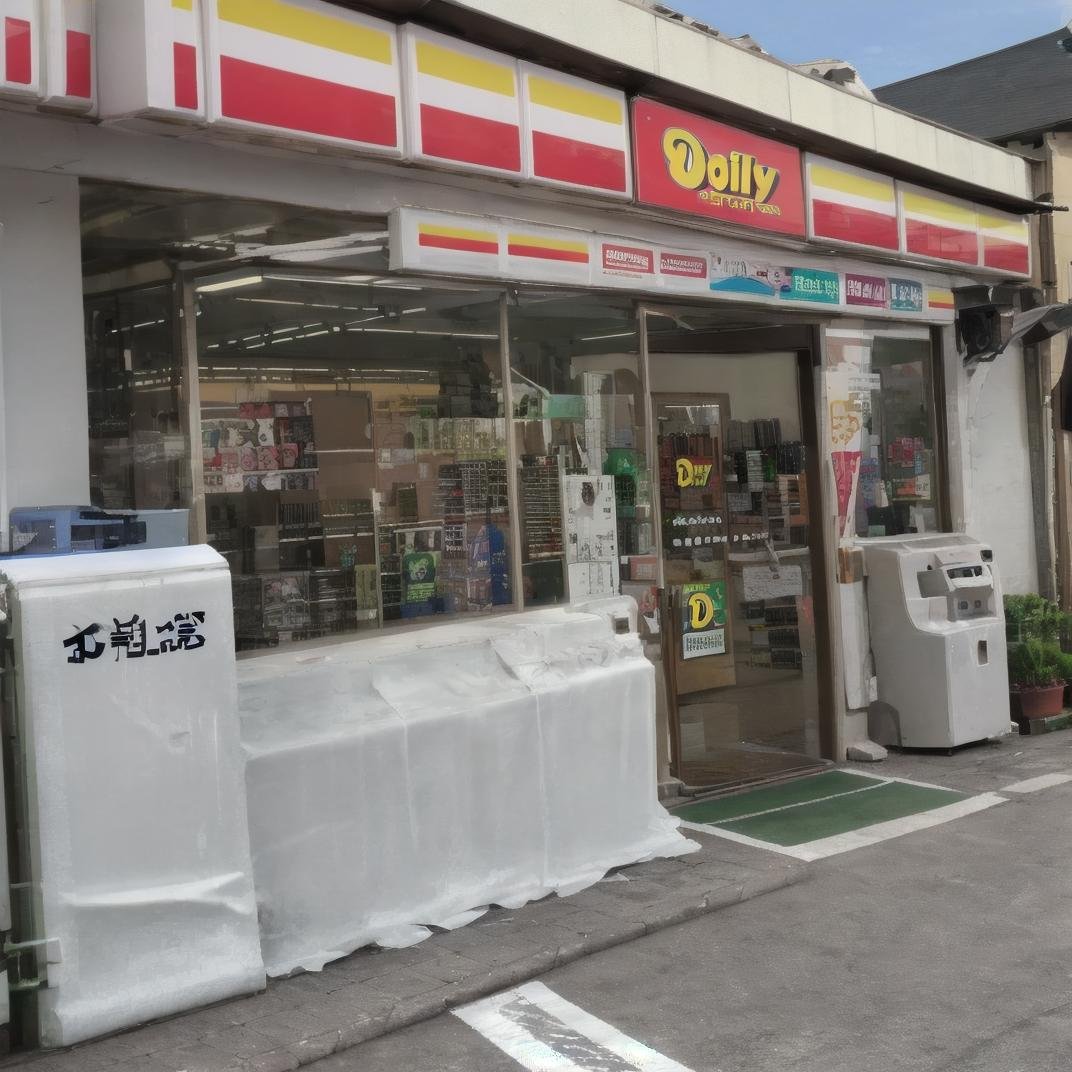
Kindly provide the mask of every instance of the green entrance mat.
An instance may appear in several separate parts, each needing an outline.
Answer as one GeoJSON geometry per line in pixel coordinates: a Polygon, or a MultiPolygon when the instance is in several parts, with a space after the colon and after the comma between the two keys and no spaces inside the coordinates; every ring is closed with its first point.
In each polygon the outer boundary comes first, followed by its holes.
{"type": "Polygon", "coordinates": [[[685,821],[705,825],[783,847],[797,846],[889,821],[938,809],[967,799],[967,795],[958,792],[836,771],[832,771],[786,783],[685,806],[675,810],[674,814],[685,821]]]}

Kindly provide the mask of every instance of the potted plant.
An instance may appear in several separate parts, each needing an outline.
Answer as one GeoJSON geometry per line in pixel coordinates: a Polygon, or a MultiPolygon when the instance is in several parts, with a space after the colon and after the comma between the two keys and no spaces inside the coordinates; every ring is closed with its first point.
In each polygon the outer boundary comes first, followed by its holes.
{"type": "Polygon", "coordinates": [[[1059,674],[1065,682],[1065,694],[1064,701],[1066,707],[1072,707],[1072,654],[1063,650],[1056,650],[1055,655],[1058,662],[1059,674]]]}
{"type": "Polygon", "coordinates": [[[1027,719],[1036,719],[1058,714],[1063,710],[1065,681],[1063,677],[1059,649],[1036,638],[1032,638],[1010,647],[1008,658],[1011,701],[1021,717],[1027,719]]]}
{"type": "Polygon", "coordinates": [[[1047,645],[1057,645],[1062,638],[1062,634],[1068,627],[1068,617],[1051,601],[1036,594],[1006,595],[1004,601],[1007,639],[1011,643],[1018,643],[1033,639],[1040,641],[1047,645]]]}

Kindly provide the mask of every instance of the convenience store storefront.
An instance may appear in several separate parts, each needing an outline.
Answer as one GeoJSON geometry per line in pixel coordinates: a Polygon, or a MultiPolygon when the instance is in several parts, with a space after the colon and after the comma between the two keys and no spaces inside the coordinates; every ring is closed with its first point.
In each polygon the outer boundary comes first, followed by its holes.
{"type": "MultiPolygon", "coordinates": [[[[191,538],[220,550],[234,573],[236,647],[248,658],[291,645],[308,648],[369,633],[625,594],[638,600],[640,631],[666,682],[663,768],[693,787],[731,785],[809,768],[833,753],[827,555],[834,534],[939,531],[944,518],[936,430],[940,383],[933,310],[882,320],[851,317],[849,303],[811,297],[833,298],[845,275],[890,287],[873,264],[811,259],[811,267],[778,266],[792,289],[768,285],[777,249],[744,243],[716,255],[675,227],[658,240],[403,209],[386,218],[309,214],[290,206],[197,201],[200,229],[211,216],[215,233],[162,232],[154,221],[179,219],[193,195],[86,184],[83,197],[91,501],[110,509],[190,509],[191,538]],[[91,280],[115,281],[115,258],[147,264],[194,240],[228,246],[236,216],[250,232],[267,218],[283,238],[257,256],[193,267],[149,285],[97,291],[91,280]],[[830,447],[861,456],[847,488],[823,510],[819,412],[823,350],[854,358],[844,398],[831,407],[830,447]],[[470,244],[507,245],[534,253],[568,253],[574,260],[534,257],[536,267],[472,266],[470,244]],[[707,298],[712,262],[722,265],[726,298],[707,298]],[[654,277],[656,263],[689,275],[654,277]],[[308,264],[319,253],[333,266],[308,264]]],[[[922,304],[938,276],[896,281],[922,304]]]]}
{"type": "MultiPolygon", "coordinates": [[[[961,485],[967,457],[946,458],[946,402],[963,391],[951,331],[955,285],[1029,274],[1026,219],[820,156],[688,111],[493,52],[412,24],[400,28],[329,4],[296,5],[291,22],[222,4],[147,3],[119,35],[116,4],[98,7],[94,71],[83,96],[55,92],[44,65],[19,92],[77,116],[97,116],[123,131],[21,115],[62,146],[74,128],[86,153],[77,195],[83,257],[89,498],[102,508],[188,508],[191,539],[216,546],[233,568],[237,649],[248,652],[626,592],[637,598],[649,650],[666,675],[668,762],[688,784],[721,786],[805,766],[843,752],[842,689],[835,680],[837,547],[856,536],[947,529],[955,520],[948,469],[961,485]],[[353,91],[310,109],[273,110],[271,86],[308,77],[315,73],[353,91]],[[115,76],[130,47],[146,54],[146,81],[115,76]],[[334,47],[319,30],[330,23],[350,45],[334,47]],[[350,107],[374,92],[378,110],[350,107]],[[159,166],[123,164],[158,153],[159,166]],[[317,149],[319,158],[272,147],[317,149]]],[[[8,481],[8,509],[28,498],[8,481]]]]}
{"type": "MultiPolygon", "coordinates": [[[[2,68],[0,121],[0,410],[4,414],[0,516],[20,507],[89,503],[107,509],[186,511],[193,548],[183,552],[215,571],[213,602],[166,602],[167,586],[136,578],[135,596],[98,601],[93,583],[76,616],[50,620],[38,672],[3,673],[4,700],[30,726],[46,734],[19,829],[40,832],[42,859],[17,860],[12,875],[30,906],[14,923],[50,983],[39,995],[45,1043],[58,1045],[198,1004],[209,976],[219,999],[368,944],[463,920],[488,903],[516,904],[595,881],[612,866],[689,848],[656,799],[654,784],[722,789],[810,768],[867,735],[866,618],[852,617],[863,584],[839,567],[857,536],[984,528],[1004,575],[1030,586],[1023,379],[1006,360],[969,379],[954,344],[954,288],[1029,274],[1025,194],[917,168],[886,175],[887,158],[770,134],[776,118],[716,122],[720,102],[595,80],[549,66],[515,58],[489,23],[469,40],[315,1],[109,0],[60,3],[19,2],[29,65],[2,68]],[[153,626],[181,619],[205,644],[174,659],[141,659],[131,616],[154,591],[153,626]],[[82,651],[94,623],[115,621],[117,640],[82,651]],[[87,77],[67,78],[61,44],[90,61],[87,77]],[[213,947],[211,917],[244,951],[213,947]],[[224,808],[200,785],[228,785],[224,808]],[[214,671],[193,670],[211,645],[214,671]]],[[[39,607],[49,606],[47,567],[38,565],[39,607]]]]}

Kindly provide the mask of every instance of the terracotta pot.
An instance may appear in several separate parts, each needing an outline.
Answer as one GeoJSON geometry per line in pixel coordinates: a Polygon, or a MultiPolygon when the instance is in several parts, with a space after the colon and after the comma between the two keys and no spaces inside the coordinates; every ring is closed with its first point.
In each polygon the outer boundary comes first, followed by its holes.
{"type": "Polygon", "coordinates": [[[1064,708],[1064,696],[1065,688],[1064,683],[1050,686],[1026,688],[1010,694],[1014,702],[1018,704],[1020,717],[1027,719],[1035,719],[1060,714],[1064,708]]]}

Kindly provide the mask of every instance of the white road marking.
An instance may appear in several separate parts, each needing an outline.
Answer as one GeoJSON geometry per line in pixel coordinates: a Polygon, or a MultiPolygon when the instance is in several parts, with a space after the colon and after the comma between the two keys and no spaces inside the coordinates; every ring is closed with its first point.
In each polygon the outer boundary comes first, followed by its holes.
{"type": "Polygon", "coordinates": [[[530,1072],[691,1072],[686,1067],[628,1036],[557,995],[542,983],[531,982],[454,1010],[454,1014],[530,1072]]]}
{"type": "Polygon", "coordinates": [[[808,862],[839,854],[949,822],[1005,802],[1005,798],[993,793],[984,793],[946,806],[861,828],[857,830],[792,846],[785,846],[757,839],[713,825],[682,822],[681,827],[698,832],[702,832],[753,847],[775,852],[808,862]]]}
{"type": "Polygon", "coordinates": [[[824,858],[871,845],[918,831],[934,827],[1006,802],[1005,798],[993,793],[984,793],[943,807],[872,825],[861,829],[799,845],[794,847],[800,859],[810,861],[824,858]]]}
{"type": "Polygon", "coordinates": [[[1072,774],[1066,773],[1055,773],[1039,776],[1009,785],[999,791],[1003,793],[1025,794],[1039,791],[1072,781],[1072,774]]]}

